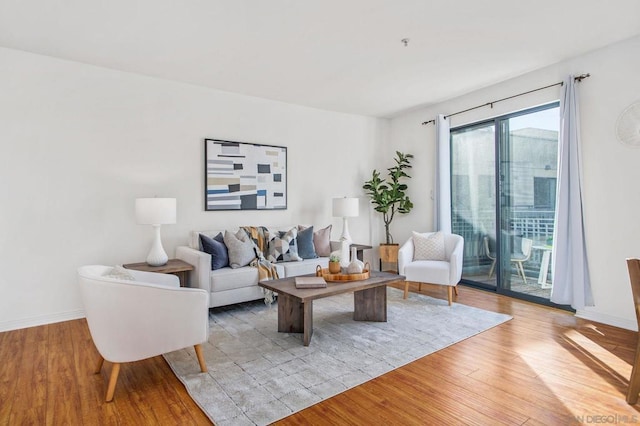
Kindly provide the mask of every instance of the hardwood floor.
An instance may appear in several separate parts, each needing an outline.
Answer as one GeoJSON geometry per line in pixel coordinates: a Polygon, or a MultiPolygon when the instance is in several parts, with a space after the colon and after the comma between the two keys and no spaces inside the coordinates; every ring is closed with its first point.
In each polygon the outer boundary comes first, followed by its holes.
{"type": "MultiPolygon", "coordinates": [[[[637,337],[636,333],[575,318],[569,313],[461,286],[457,302],[513,315],[513,320],[407,365],[282,420],[278,425],[319,424],[400,424],[559,425],[585,423],[640,423],[639,406],[626,404],[625,397],[637,337]]],[[[161,357],[122,365],[113,403],[104,403],[104,396],[111,365],[106,361],[101,374],[92,374],[98,357],[84,319],[0,333],[0,425],[115,424],[210,424],[209,420],[194,403],[161,357]]],[[[446,299],[446,288],[423,286],[423,293],[446,299]]]]}

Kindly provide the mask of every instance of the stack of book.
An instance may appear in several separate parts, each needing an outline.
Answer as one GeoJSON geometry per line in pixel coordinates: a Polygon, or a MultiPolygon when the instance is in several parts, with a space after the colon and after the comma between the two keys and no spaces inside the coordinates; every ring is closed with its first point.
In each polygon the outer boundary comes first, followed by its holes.
{"type": "Polygon", "coordinates": [[[295,278],[295,282],[296,288],[302,289],[303,288],[323,288],[327,287],[327,283],[323,277],[311,276],[300,276],[295,278]]]}

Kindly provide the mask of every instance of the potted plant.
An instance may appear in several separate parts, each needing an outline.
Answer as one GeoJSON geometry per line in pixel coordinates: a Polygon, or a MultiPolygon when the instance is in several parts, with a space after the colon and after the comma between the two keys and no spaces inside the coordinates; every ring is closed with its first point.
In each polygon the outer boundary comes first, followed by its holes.
{"type": "Polygon", "coordinates": [[[339,252],[335,251],[337,252],[332,252],[330,255],[328,267],[330,273],[334,274],[341,273],[340,258],[339,252]]]}
{"type": "Polygon", "coordinates": [[[411,178],[405,171],[411,167],[410,162],[414,155],[410,154],[404,154],[396,150],[395,165],[387,169],[388,173],[388,178],[381,178],[379,172],[374,169],[372,173],[372,178],[364,183],[363,188],[373,203],[375,211],[382,213],[385,226],[385,244],[380,246],[380,256],[381,262],[389,262],[393,263],[397,262],[398,244],[393,244],[393,238],[390,232],[390,226],[396,214],[405,214],[410,212],[413,207],[413,205],[406,193],[408,186],[401,181],[411,178]]]}

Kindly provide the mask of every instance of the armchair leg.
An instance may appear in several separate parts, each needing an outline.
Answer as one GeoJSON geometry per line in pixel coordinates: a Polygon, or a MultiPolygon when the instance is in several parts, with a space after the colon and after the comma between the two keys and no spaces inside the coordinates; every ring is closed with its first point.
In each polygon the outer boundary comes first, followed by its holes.
{"type": "Polygon", "coordinates": [[[405,279],[405,283],[404,290],[403,299],[407,299],[408,295],[409,285],[409,281],[406,281],[405,279]]]}
{"type": "Polygon", "coordinates": [[[634,362],[629,382],[626,401],[630,404],[635,404],[638,399],[638,395],[640,391],[640,341],[639,339],[636,349],[636,353],[634,358],[634,362]]]}
{"type": "Polygon", "coordinates": [[[206,372],[208,371],[205,360],[204,358],[201,344],[195,344],[194,347],[197,357],[201,370],[201,372],[206,372]]]}
{"type": "Polygon", "coordinates": [[[496,259],[493,259],[489,272],[488,278],[491,278],[494,272],[494,271],[496,264],[496,259]]]}
{"type": "Polygon", "coordinates": [[[526,276],[524,270],[523,266],[523,262],[518,261],[517,264],[517,268],[519,273],[522,277],[524,284],[527,284],[526,276]]]}
{"type": "Polygon", "coordinates": [[[100,373],[104,363],[104,358],[100,355],[99,354],[99,359],[98,361],[95,369],[94,372],[96,374],[100,373]]]}
{"type": "Polygon", "coordinates": [[[422,284],[421,282],[417,285],[419,286],[418,291],[420,294],[422,290],[422,284]]]}
{"type": "Polygon", "coordinates": [[[457,297],[458,295],[458,290],[457,285],[453,287],[454,292],[457,297]]]}
{"type": "Polygon", "coordinates": [[[452,298],[453,290],[452,286],[447,286],[448,298],[448,303],[450,307],[452,304],[452,298]]]}
{"type": "Polygon", "coordinates": [[[111,402],[113,398],[114,393],[120,369],[120,363],[113,363],[112,370],[109,381],[106,396],[106,402],[111,402]]]}

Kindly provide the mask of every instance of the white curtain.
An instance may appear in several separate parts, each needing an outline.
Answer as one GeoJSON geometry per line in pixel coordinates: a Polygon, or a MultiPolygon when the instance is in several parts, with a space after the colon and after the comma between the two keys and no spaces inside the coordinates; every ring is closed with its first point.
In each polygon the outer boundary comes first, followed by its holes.
{"type": "Polygon", "coordinates": [[[582,195],[582,180],[580,138],[580,129],[577,86],[573,76],[569,76],[564,81],[560,103],[560,113],[561,117],[559,141],[558,183],[553,244],[553,260],[552,265],[553,287],[550,300],[555,303],[569,305],[576,309],[594,305],[591,289],[585,240],[582,195]]]}
{"type": "Polygon", "coordinates": [[[439,114],[436,118],[436,170],[434,196],[434,230],[451,233],[451,187],[450,178],[451,174],[450,145],[450,128],[448,120],[443,115],[439,114]]]}

